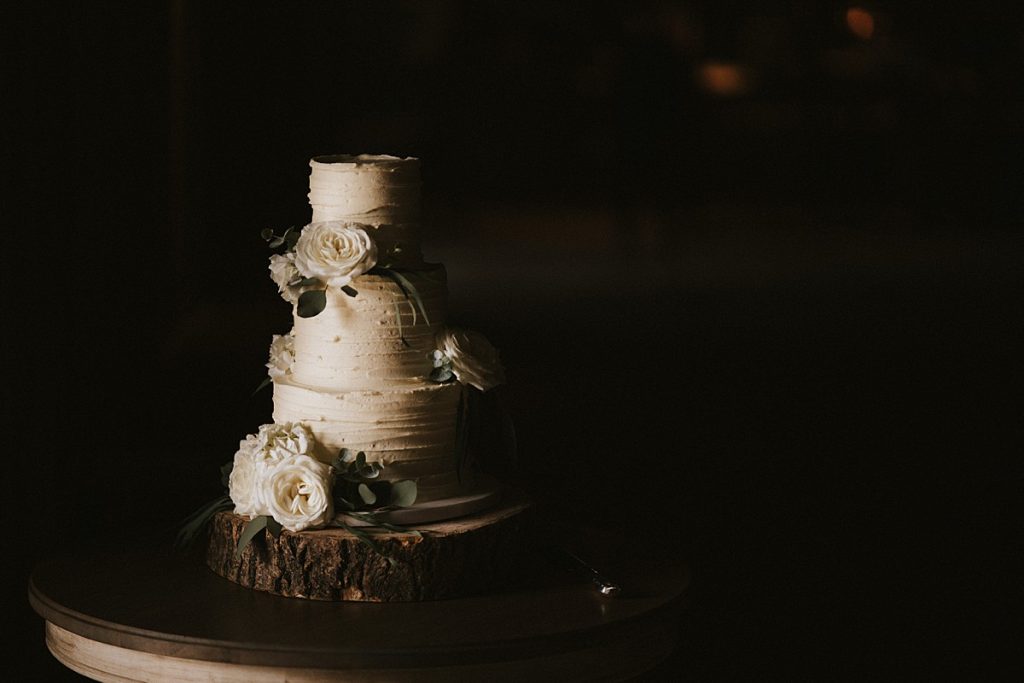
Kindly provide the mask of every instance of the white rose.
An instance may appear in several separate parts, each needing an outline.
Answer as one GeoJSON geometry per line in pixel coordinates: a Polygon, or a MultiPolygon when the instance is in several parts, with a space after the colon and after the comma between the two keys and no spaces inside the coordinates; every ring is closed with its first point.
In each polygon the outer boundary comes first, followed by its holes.
{"type": "Polygon", "coordinates": [[[263,424],[255,435],[249,435],[241,442],[235,455],[229,479],[229,495],[235,506],[235,513],[252,517],[270,514],[264,496],[265,484],[269,471],[274,465],[299,455],[307,455],[311,453],[315,443],[312,433],[303,424],[263,424]]]}
{"type": "Polygon", "coordinates": [[[295,255],[292,251],[284,254],[271,255],[269,267],[272,279],[278,287],[279,291],[283,298],[291,303],[295,303],[301,293],[301,288],[289,286],[289,283],[293,282],[301,277],[298,269],[295,264],[295,255]]]}
{"type": "Polygon", "coordinates": [[[348,285],[351,280],[374,267],[377,257],[377,247],[364,228],[358,224],[334,221],[309,224],[303,229],[295,246],[295,264],[302,276],[319,279],[330,286],[342,287],[348,285]]]}
{"type": "Polygon", "coordinates": [[[294,352],[294,337],[291,332],[285,335],[273,335],[271,345],[269,351],[269,361],[266,365],[269,376],[273,379],[278,379],[284,377],[291,372],[291,369],[295,359],[294,352]]]}
{"type": "Polygon", "coordinates": [[[484,392],[505,382],[504,370],[497,351],[484,336],[476,332],[449,328],[442,332],[438,340],[439,350],[450,360],[452,372],[460,383],[469,384],[484,392]]]}
{"type": "Polygon", "coordinates": [[[332,478],[329,466],[307,455],[296,455],[279,462],[269,468],[264,477],[261,496],[266,503],[267,512],[288,531],[300,531],[307,528],[324,526],[333,516],[331,489],[332,478]]]}
{"type": "Polygon", "coordinates": [[[293,455],[311,455],[315,441],[313,434],[306,426],[300,423],[263,424],[255,437],[265,459],[275,462],[293,455]]]}
{"type": "Polygon", "coordinates": [[[262,470],[264,466],[262,451],[259,447],[255,436],[251,435],[241,442],[238,450],[235,455],[231,472],[229,476],[229,495],[235,506],[235,513],[252,517],[265,514],[260,498],[262,479],[262,470]]]}

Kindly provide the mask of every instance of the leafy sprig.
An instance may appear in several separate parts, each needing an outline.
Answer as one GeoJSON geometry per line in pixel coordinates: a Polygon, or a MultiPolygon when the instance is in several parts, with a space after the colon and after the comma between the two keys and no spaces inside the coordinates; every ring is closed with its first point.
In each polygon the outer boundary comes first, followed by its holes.
{"type": "MultiPolygon", "coordinates": [[[[413,318],[413,325],[417,325],[418,317],[421,314],[425,322],[429,325],[430,321],[425,305],[416,285],[410,277],[415,271],[400,271],[389,263],[376,265],[368,273],[390,278],[399,288],[412,310],[413,318]]],[[[317,278],[299,277],[288,283],[289,287],[303,288],[307,289],[300,294],[296,303],[296,313],[303,318],[315,317],[326,308],[326,284],[317,278]]],[[[291,226],[279,235],[270,228],[263,229],[260,234],[272,250],[285,247],[284,253],[293,251],[299,239],[302,227],[291,226]]],[[[396,319],[401,341],[406,347],[410,346],[404,336],[401,311],[396,302],[396,319]]],[[[358,291],[350,285],[340,287],[342,292],[351,297],[358,296],[358,291]]],[[[398,255],[402,248],[396,245],[389,253],[393,256],[398,255]]]]}
{"type": "Polygon", "coordinates": [[[433,368],[428,378],[432,381],[439,383],[446,383],[455,379],[451,358],[446,354],[439,350],[434,350],[430,356],[432,360],[433,368]]]}
{"type": "Polygon", "coordinates": [[[415,502],[417,491],[416,482],[412,480],[403,480],[393,482],[379,479],[384,467],[378,462],[367,462],[365,452],[342,448],[331,463],[335,471],[334,502],[337,510],[347,513],[363,510],[408,507],[415,502]]]}
{"type": "Polygon", "coordinates": [[[286,245],[285,251],[289,251],[293,250],[299,238],[302,228],[296,228],[296,226],[290,226],[280,235],[275,234],[272,228],[266,228],[261,231],[260,236],[266,241],[271,249],[276,249],[286,245]]]}
{"type": "Polygon", "coordinates": [[[201,506],[182,521],[182,525],[176,536],[174,544],[175,548],[182,550],[192,545],[213,517],[219,512],[233,509],[234,505],[228,493],[229,479],[233,466],[233,461],[229,461],[220,467],[221,477],[221,483],[225,489],[223,494],[201,506]]]}

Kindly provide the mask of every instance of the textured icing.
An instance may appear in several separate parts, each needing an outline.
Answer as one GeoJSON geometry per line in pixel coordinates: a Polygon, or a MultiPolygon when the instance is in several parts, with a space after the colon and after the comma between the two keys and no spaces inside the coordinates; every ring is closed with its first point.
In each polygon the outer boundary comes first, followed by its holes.
{"type": "Polygon", "coordinates": [[[336,392],[300,385],[285,377],[274,382],[274,419],[275,423],[300,422],[308,425],[325,451],[318,455],[326,461],[342,448],[365,451],[369,460],[383,463],[387,479],[415,478],[419,480],[420,500],[450,495],[459,487],[454,471],[456,418],[462,386],[455,384],[420,383],[409,387],[378,390],[353,390],[336,392]]]}
{"type": "Polygon", "coordinates": [[[311,168],[309,200],[313,211],[312,222],[331,221],[350,221],[368,226],[379,249],[379,263],[387,265],[414,266],[422,263],[418,232],[420,180],[418,159],[365,155],[354,156],[337,155],[313,158],[310,163],[311,168]]]}
{"type": "Polygon", "coordinates": [[[415,309],[392,279],[383,276],[365,275],[355,279],[351,285],[359,294],[352,298],[336,288],[328,288],[326,309],[312,318],[294,317],[294,353],[293,378],[298,383],[330,390],[369,389],[422,383],[432,369],[431,353],[436,348],[435,335],[444,323],[447,292],[443,268],[405,274],[416,286],[431,324],[415,309]]]}

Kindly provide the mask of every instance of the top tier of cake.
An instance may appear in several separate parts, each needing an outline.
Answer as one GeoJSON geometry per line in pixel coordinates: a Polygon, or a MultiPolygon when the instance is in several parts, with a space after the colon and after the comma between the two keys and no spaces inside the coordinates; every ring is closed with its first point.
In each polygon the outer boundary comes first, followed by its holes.
{"type": "Polygon", "coordinates": [[[398,267],[415,267],[422,264],[419,237],[420,176],[418,159],[366,154],[360,155],[335,155],[315,157],[310,162],[311,171],[309,199],[312,209],[312,222],[335,221],[356,222],[373,229],[371,235],[379,248],[378,262],[384,265],[398,267]]]}

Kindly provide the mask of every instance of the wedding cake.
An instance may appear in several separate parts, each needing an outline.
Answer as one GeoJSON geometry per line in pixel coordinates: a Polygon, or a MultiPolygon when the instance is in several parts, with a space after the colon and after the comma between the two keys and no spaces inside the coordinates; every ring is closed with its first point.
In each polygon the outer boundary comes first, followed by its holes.
{"type": "Polygon", "coordinates": [[[473,402],[505,381],[498,353],[480,333],[446,326],[447,284],[444,267],[423,261],[419,238],[419,160],[381,155],[340,155],[312,158],[309,188],[312,219],[306,226],[281,231],[265,230],[262,235],[272,249],[270,275],[282,297],[292,306],[292,330],[271,340],[267,382],[273,385],[273,420],[242,440],[232,462],[223,469],[229,494],[209,511],[215,516],[207,562],[217,572],[244,585],[281,594],[326,599],[423,599],[464,593],[459,581],[479,591],[481,577],[493,572],[495,543],[512,542],[524,506],[501,501],[500,488],[492,478],[475,476],[468,443],[473,402]],[[457,572],[433,565],[450,550],[461,557],[457,572]],[[307,559],[318,554],[322,568],[292,566],[298,553],[307,559]],[[392,576],[391,583],[373,577],[372,566],[392,576]],[[254,552],[250,544],[261,537],[267,550],[254,552]],[[475,544],[482,548],[476,566],[472,560],[475,544]],[[403,561],[409,575],[401,579],[403,561]]]}
{"type": "Polygon", "coordinates": [[[437,350],[447,353],[452,361],[489,364],[456,369],[455,375],[488,390],[502,380],[495,352],[478,337],[445,329],[447,294],[444,268],[427,266],[422,259],[418,234],[419,160],[365,155],[356,157],[325,157],[312,160],[309,197],[313,222],[302,231],[293,253],[272,258],[272,273],[285,299],[297,301],[297,287],[288,284],[308,275],[326,283],[324,310],[308,318],[295,311],[291,341],[280,345],[291,362],[282,363],[279,351],[272,362],[275,423],[305,422],[326,451],[334,454],[343,448],[365,452],[368,461],[380,463],[388,477],[418,481],[418,502],[456,496],[465,486],[455,468],[457,414],[463,387],[459,381],[439,383],[430,379],[437,350]],[[420,305],[408,297],[403,280],[371,272],[376,265],[401,273],[418,291],[420,305]],[[485,356],[477,359],[459,352],[474,340],[478,348],[465,350],[485,356]]]}

